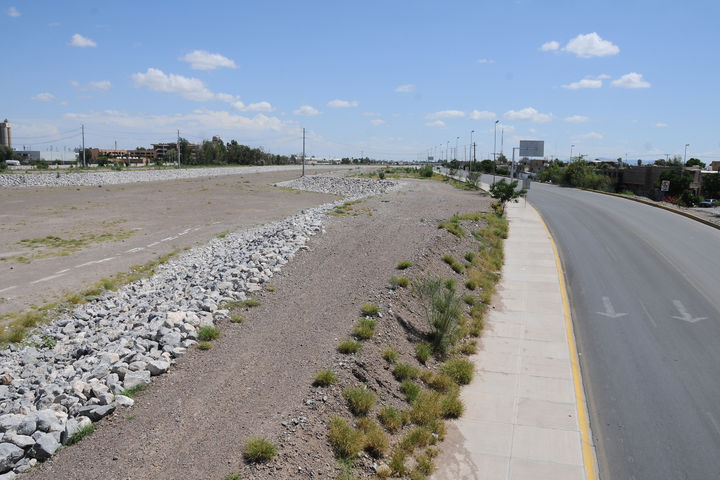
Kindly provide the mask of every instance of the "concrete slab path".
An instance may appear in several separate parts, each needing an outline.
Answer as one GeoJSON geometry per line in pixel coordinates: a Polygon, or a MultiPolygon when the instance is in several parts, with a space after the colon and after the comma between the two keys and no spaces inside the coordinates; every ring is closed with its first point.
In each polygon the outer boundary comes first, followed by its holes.
{"type": "Polygon", "coordinates": [[[554,245],[539,215],[532,206],[521,201],[506,208],[510,224],[509,236],[505,243],[505,265],[495,302],[496,308],[489,312],[478,355],[472,356],[477,372],[472,383],[463,389],[462,398],[466,407],[465,414],[448,429],[448,436],[438,460],[434,479],[451,479],[520,480],[529,479],[576,480],[596,478],[595,453],[592,445],[564,283],[554,245]]]}

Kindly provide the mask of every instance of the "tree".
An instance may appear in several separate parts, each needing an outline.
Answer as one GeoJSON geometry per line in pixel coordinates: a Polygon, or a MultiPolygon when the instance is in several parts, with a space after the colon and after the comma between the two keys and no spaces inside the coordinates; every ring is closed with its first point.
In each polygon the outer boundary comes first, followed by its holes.
{"type": "Polygon", "coordinates": [[[13,149],[11,147],[5,146],[0,146],[0,161],[4,161],[13,159],[15,153],[13,149]]]}
{"type": "Polygon", "coordinates": [[[689,172],[677,169],[663,171],[660,175],[656,188],[660,189],[661,183],[664,179],[670,181],[669,189],[666,194],[672,197],[680,197],[684,191],[688,190],[694,176],[689,172]]]}
{"type": "Polygon", "coordinates": [[[687,167],[698,166],[702,169],[704,169],[706,165],[706,164],[699,159],[695,158],[690,158],[685,164],[687,167]]]}
{"type": "Polygon", "coordinates": [[[491,160],[487,159],[486,160],[482,160],[480,163],[480,171],[484,173],[492,173],[494,170],[495,163],[491,160]]]}
{"type": "Polygon", "coordinates": [[[506,203],[511,202],[517,202],[519,198],[526,196],[527,192],[526,189],[516,190],[518,184],[517,180],[508,183],[504,178],[490,186],[490,193],[493,199],[494,197],[499,202],[500,208],[500,216],[504,215],[504,211],[506,203]]]}
{"type": "Polygon", "coordinates": [[[177,162],[177,150],[173,149],[170,149],[165,153],[163,161],[169,163],[173,163],[177,162]]]}
{"type": "Polygon", "coordinates": [[[711,198],[716,199],[720,198],[720,173],[715,173],[713,174],[704,174],[702,177],[702,193],[705,198],[711,198]]]}

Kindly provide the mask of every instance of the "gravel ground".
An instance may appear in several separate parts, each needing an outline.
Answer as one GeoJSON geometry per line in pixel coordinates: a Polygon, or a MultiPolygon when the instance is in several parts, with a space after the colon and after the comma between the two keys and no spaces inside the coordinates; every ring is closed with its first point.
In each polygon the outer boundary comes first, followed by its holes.
{"type": "MultiPolygon", "coordinates": [[[[244,478],[315,478],[313,472],[327,474],[334,468],[334,459],[319,454],[328,448],[321,422],[310,407],[309,387],[316,372],[333,364],[336,344],[350,332],[361,304],[387,294],[387,279],[398,272],[393,268],[401,258],[419,262],[444,238],[453,243],[456,238],[437,228],[437,222],[455,213],[488,209],[489,200],[475,193],[456,190],[442,183],[414,181],[402,191],[386,193],[353,206],[348,215],[331,219],[324,234],[311,238],[308,251],[301,251],[271,282],[275,290],[262,289],[260,306],[244,313],[246,320],[241,324],[219,321],[223,334],[210,351],[203,352],[191,347],[170,372],[157,378],[131,410],[117,411],[101,422],[96,433],[76,446],[69,447],[30,473],[30,478],[135,478],[222,478],[231,471],[243,470],[244,478]],[[263,435],[281,444],[280,459],[269,468],[244,467],[242,448],[249,436],[263,435]],[[287,426],[313,424],[302,440],[287,440],[287,426]],[[318,452],[307,457],[306,452],[318,452]]],[[[395,329],[401,339],[404,331],[395,329]]]]}

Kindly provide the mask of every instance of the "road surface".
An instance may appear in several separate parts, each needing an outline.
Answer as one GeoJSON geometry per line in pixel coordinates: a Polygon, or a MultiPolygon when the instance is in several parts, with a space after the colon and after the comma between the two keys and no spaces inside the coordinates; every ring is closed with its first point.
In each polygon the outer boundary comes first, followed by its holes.
{"type": "Polygon", "coordinates": [[[528,198],[545,219],[559,248],[565,269],[594,437],[596,442],[600,473],[602,479],[717,479],[720,469],[720,277],[720,231],[673,213],[620,198],[594,193],[533,183],[528,198]]]}

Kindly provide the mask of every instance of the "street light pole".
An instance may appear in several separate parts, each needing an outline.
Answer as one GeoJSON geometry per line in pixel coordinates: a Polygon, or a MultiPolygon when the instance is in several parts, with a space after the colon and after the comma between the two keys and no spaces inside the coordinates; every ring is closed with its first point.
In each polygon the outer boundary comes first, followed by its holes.
{"type": "MultiPolygon", "coordinates": [[[[472,139],[474,131],[475,130],[471,130],[470,141],[470,161],[472,166],[474,164],[473,153],[473,143],[472,139]]],[[[472,171],[472,167],[471,166],[470,171],[472,171]]]]}
{"type": "Polygon", "coordinates": [[[445,161],[447,162],[449,158],[449,139],[446,143],[445,157],[445,161]]]}
{"type": "Polygon", "coordinates": [[[457,160],[458,152],[458,148],[459,136],[456,137],[456,141],[455,154],[454,159],[457,160]]]}
{"type": "Polygon", "coordinates": [[[494,139],[493,160],[493,184],[495,184],[496,163],[496,136],[497,124],[501,121],[497,120],[496,120],[494,124],[494,139]]]}
{"type": "Polygon", "coordinates": [[[684,160],[683,164],[685,165],[686,164],[687,156],[687,148],[689,145],[690,144],[685,144],[685,149],[684,160]]]}
{"type": "Polygon", "coordinates": [[[573,156],[572,158],[573,148],[575,147],[574,143],[573,145],[571,145],[570,156],[570,160],[572,163],[573,156]]]}

